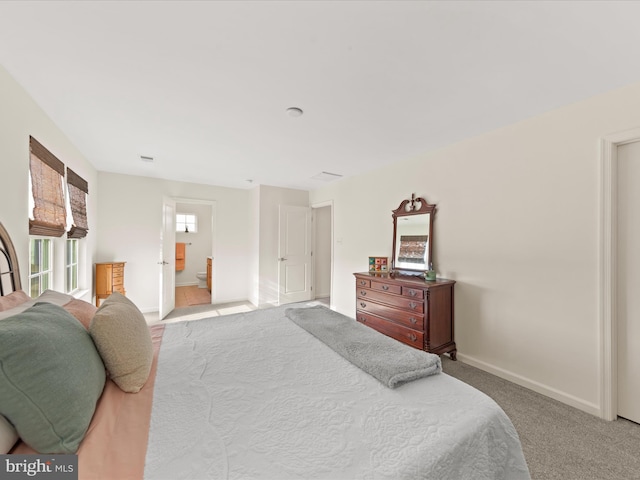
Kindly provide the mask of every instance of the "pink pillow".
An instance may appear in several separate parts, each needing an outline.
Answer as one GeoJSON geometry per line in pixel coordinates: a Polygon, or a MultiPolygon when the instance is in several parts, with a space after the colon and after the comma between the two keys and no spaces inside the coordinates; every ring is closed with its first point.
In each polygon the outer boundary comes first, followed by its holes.
{"type": "Polygon", "coordinates": [[[0,298],[0,311],[2,311],[10,309],[20,305],[32,299],[22,290],[18,290],[0,298]]]}
{"type": "Polygon", "coordinates": [[[74,299],[63,305],[64,309],[71,314],[82,323],[86,330],[89,330],[89,325],[97,310],[97,308],[92,304],[82,300],[74,299]]]}

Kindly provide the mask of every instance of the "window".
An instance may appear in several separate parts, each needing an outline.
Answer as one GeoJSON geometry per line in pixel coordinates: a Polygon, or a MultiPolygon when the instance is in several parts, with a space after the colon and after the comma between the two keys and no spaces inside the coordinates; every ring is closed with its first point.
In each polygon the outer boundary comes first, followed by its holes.
{"type": "Polygon", "coordinates": [[[68,207],[70,211],[69,215],[71,218],[71,224],[67,234],[67,238],[84,238],[87,234],[88,230],[87,215],[86,196],[88,193],[88,183],[71,169],[67,167],[67,185],[68,199],[69,203],[68,207]]]}
{"type": "Polygon", "coordinates": [[[78,245],[79,243],[77,239],[67,239],[66,244],[66,257],[65,280],[65,293],[71,293],[78,289],[78,245]]]}
{"type": "Polygon", "coordinates": [[[30,241],[30,271],[29,275],[30,293],[31,298],[36,298],[47,289],[52,288],[53,278],[52,245],[52,240],[48,238],[32,238],[30,241]]]}
{"type": "Polygon", "coordinates": [[[29,218],[30,252],[29,293],[34,299],[47,289],[75,293],[82,288],[87,279],[85,264],[86,252],[85,244],[79,240],[87,236],[88,230],[87,212],[88,182],[73,170],[69,168],[50,151],[30,135],[29,140],[29,218]]]}
{"type": "Polygon", "coordinates": [[[66,213],[63,189],[64,175],[64,164],[48,150],[32,137],[30,137],[30,179],[33,207],[29,221],[29,235],[38,235],[60,237],[66,232],[66,213]]]}
{"type": "Polygon", "coordinates": [[[194,233],[197,232],[197,216],[194,214],[182,214],[178,213],[176,216],[176,232],[194,233]]]}

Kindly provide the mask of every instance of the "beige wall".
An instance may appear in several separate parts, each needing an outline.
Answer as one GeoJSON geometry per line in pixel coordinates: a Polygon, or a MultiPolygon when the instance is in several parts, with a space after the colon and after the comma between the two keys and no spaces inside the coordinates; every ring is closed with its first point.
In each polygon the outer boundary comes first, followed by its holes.
{"type": "Polygon", "coordinates": [[[455,329],[460,359],[593,413],[600,413],[599,275],[599,139],[606,135],[640,126],[640,83],[583,101],[375,172],[347,179],[310,193],[312,204],[333,199],[335,233],[333,303],[339,312],[355,316],[354,272],[366,270],[368,254],[392,253],[391,211],[414,193],[437,205],[434,236],[434,263],[439,275],[457,280],[455,295],[455,329]]]}
{"type": "MultiPolygon", "coordinates": [[[[85,267],[79,273],[80,287],[88,292],[80,298],[91,301],[91,293],[93,289],[93,265],[97,242],[97,203],[98,195],[97,172],[86,158],[82,156],[69,140],[15,80],[0,65],[0,163],[1,167],[0,186],[0,219],[12,238],[19,259],[23,288],[28,291],[29,245],[28,220],[29,216],[29,135],[33,136],[64,163],[87,181],[89,186],[89,193],[87,200],[89,231],[88,237],[82,241],[81,258],[85,267]]],[[[64,259],[64,237],[54,240],[54,255],[64,259]]],[[[64,289],[64,263],[56,273],[55,287],[60,290],[64,289]]]]}
{"type": "Polygon", "coordinates": [[[98,212],[101,221],[98,233],[98,261],[126,261],[125,274],[125,286],[128,296],[144,311],[158,311],[160,298],[159,267],[163,196],[215,202],[215,223],[213,227],[214,254],[216,267],[213,271],[214,301],[221,303],[249,299],[249,262],[251,222],[250,209],[250,191],[245,190],[101,172],[98,177],[100,192],[100,201],[98,212]]]}

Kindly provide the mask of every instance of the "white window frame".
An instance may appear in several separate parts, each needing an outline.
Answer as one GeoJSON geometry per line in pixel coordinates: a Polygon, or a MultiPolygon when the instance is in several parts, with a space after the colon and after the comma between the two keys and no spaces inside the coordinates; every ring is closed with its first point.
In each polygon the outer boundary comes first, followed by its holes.
{"type": "MultiPolygon", "coordinates": [[[[31,236],[29,250],[30,267],[29,274],[29,293],[32,298],[36,298],[46,290],[53,288],[54,276],[54,242],[52,238],[31,236]],[[47,255],[40,254],[38,263],[34,265],[34,247],[36,244],[41,245],[46,244],[48,249],[47,255]],[[43,260],[48,256],[49,262],[48,266],[43,266],[43,260]],[[34,291],[34,283],[37,282],[37,287],[34,291]]],[[[42,251],[42,247],[38,248],[42,251]]]]}
{"type": "Polygon", "coordinates": [[[79,239],[75,238],[67,238],[65,245],[65,292],[68,294],[72,294],[78,290],[79,280],[79,239]],[[70,247],[72,254],[70,257],[70,247]]]}
{"type": "Polygon", "coordinates": [[[198,222],[197,219],[197,215],[193,213],[176,213],[176,232],[189,233],[197,233],[198,222]]]}

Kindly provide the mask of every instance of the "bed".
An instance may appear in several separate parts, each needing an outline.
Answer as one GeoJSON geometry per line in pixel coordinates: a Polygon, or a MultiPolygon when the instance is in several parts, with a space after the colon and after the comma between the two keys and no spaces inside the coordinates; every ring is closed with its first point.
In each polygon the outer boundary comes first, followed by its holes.
{"type": "MultiPolygon", "coordinates": [[[[291,319],[291,312],[313,307],[306,305],[289,305],[240,314],[144,327],[149,340],[151,359],[139,392],[124,392],[105,358],[106,371],[86,429],[77,448],[80,479],[363,479],[530,479],[517,434],[509,418],[493,400],[471,387],[441,372],[439,368],[422,377],[390,387],[291,319]]],[[[73,335],[89,335],[100,314],[93,305],[56,292],[47,292],[33,301],[22,294],[15,252],[6,231],[0,226],[0,282],[4,304],[0,302],[0,337],[6,334],[1,325],[40,308],[64,316],[66,312],[78,321],[73,335]]],[[[21,427],[11,417],[0,393],[0,419],[20,433],[21,427]]],[[[12,454],[37,453],[26,441],[20,440],[9,449],[12,454]]],[[[99,342],[94,339],[97,351],[102,356],[99,342]]],[[[89,375],[100,377],[95,369],[89,375]]]]}

